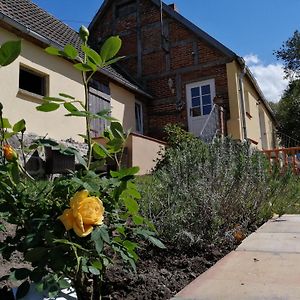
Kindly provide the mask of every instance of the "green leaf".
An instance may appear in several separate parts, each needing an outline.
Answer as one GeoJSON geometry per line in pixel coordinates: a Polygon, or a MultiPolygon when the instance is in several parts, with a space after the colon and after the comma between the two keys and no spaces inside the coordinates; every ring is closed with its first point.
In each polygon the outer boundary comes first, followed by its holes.
{"type": "Polygon", "coordinates": [[[59,96],[70,99],[75,100],[75,97],[72,96],[65,93],[59,93],[59,96]]]}
{"type": "Polygon", "coordinates": [[[124,56],[119,56],[121,57],[117,57],[108,61],[103,64],[103,66],[107,66],[115,63],[124,58],[124,56]]]}
{"type": "Polygon", "coordinates": [[[83,52],[85,53],[92,62],[98,66],[101,66],[102,62],[101,56],[95,51],[89,47],[85,45],[82,45],[81,47],[83,52]]]}
{"type": "Polygon", "coordinates": [[[104,63],[105,62],[109,60],[115,56],[119,51],[122,45],[122,43],[121,39],[117,36],[113,36],[109,38],[108,38],[105,42],[101,48],[100,55],[104,63]]]}
{"type": "Polygon", "coordinates": [[[65,102],[65,100],[60,98],[54,97],[45,97],[47,96],[43,97],[43,100],[47,102],[45,103],[50,102],[57,102],[61,103],[65,102]]]}
{"type": "Polygon", "coordinates": [[[20,299],[24,298],[28,293],[30,289],[30,284],[27,280],[21,284],[18,288],[17,290],[16,297],[17,300],[20,299]]]}
{"type": "Polygon", "coordinates": [[[97,260],[93,262],[92,265],[94,268],[101,270],[103,269],[103,265],[101,261],[97,260]]]}
{"type": "Polygon", "coordinates": [[[96,275],[96,276],[101,274],[99,270],[96,268],[92,266],[89,266],[88,268],[90,273],[94,275],[96,275]]]}
{"type": "Polygon", "coordinates": [[[73,112],[79,111],[74,105],[68,102],[66,102],[65,101],[64,106],[68,111],[72,113],[73,112]]]}
{"type": "Polygon", "coordinates": [[[46,102],[48,103],[43,103],[43,104],[35,108],[39,111],[45,112],[49,112],[54,111],[58,109],[60,105],[56,103],[46,102]]]}
{"type": "Polygon", "coordinates": [[[103,145],[95,143],[93,146],[93,150],[94,154],[100,158],[102,158],[111,157],[109,152],[108,151],[103,145]]]}
{"type": "Polygon", "coordinates": [[[104,241],[109,244],[110,243],[110,239],[109,234],[107,228],[107,226],[103,225],[99,228],[99,230],[101,237],[103,240],[104,241]]]}
{"type": "Polygon", "coordinates": [[[159,248],[164,249],[166,249],[166,247],[161,241],[156,238],[152,236],[149,236],[148,239],[153,244],[159,248]]]}
{"type": "Polygon", "coordinates": [[[142,225],[144,222],[144,218],[142,216],[136,215],[132,217],[133,221],[135,225],[142,225]]]}
{"type": "Polygon", "coordinates": [[[92,72],[96,72],[98,68],[97,69],[97,65],[95,65],[92,61],[88,60],[87,63],[87,65],[94,71],[92,72]]]}
{"type": "Polygon", "coordinates": [[[17,132],[21,132],[26,130],[26,123],[24,119],[23,119],[19,121],[15,124],[14,123],[13,130],[13,131],[17,133],[17,132]]]}
{"type": "Polygon", "coordinates": [[[21,51],[21,41],[9,41],[5,43],[0,47],[0,65],[2,66],[6,66],[10,64],[20,55],[21,51]]]}
{"type": "Polygon", "coordinates": [[[58,284],[60,288],[61,289],[65,289],[70,287],[71,286],[69,282],[63,278],[61,278],[58,282],[58,284]]]}
{"type": "Polygon", "coordinates": [[[13,132],[5,132],[4,135],[4,139],[9,139],[17,133],[13,132]]]}
{"type": "Polygon", "coordinates": [[[21,269],[16,269],[10,274],[9,279],[14,281],[23,280],[25,279],[30,275],[31,271],[29,269],[25,268],[19,268],[21,269]]]}
{"type": "Polygon", "coordinates": [[[127,198],[123,199],[123,200],[126,207],[129,212],[129,213],[134,214],[138,213],[139,209],[139,205],[138,205],[137,201],[131,198],[127,198]]]}
{"type": "Polygon", "coordinates": [[[72,65],[78,70],[82,72],[88,72],[93,71],[93,68],[87,64],[82,63],[79,63],[72,65]]]}
{"type": "Polygon", "coordinates": [[[12,127],[8,119],[6,118],[2,118],[2,123],[0,120],[0,128],[5,128],[3,129],[11,128],[12,128],[12,127]]]}
{"type": "Polygon", "coordinates": [[[110,173],[113,178],[117,178],[121,179],[126,177],[128,176],[132,176],[138,173],[140,169],[139,167],[134,167],[130,168],[122,169],[118,171],[111,171],[110,173]]]}
{"type": "Polygon", "coordinates": [[[64,52],[57,48],[52,46],[48,47],[45,50],[45,52],[51,55],[58,56],[63,56],[64,54],[64,52]]]}
{"type": "Polygon", "coordinates": [[[66,116],[70,116],[85,117],[90,117],[92,114],[90,112],[84,111],[74,111],[69,114],[64,115],[66,116]]]}
{"type": "Polygon", "coordinates": [[[111,130],[115,138],[119,138],[124,140],[124,130],[122,124],[118,122],[112,122],[110,126],[110,130],[111,130]]]}
{"type": "Polygon", "coordinates": [[[75,47],[69,44],[67,44],[64,48],[64,52],[67,57],[74,60],[75,59],[76,59],[78,55],[78,51],[75,48],[75,47]]]}

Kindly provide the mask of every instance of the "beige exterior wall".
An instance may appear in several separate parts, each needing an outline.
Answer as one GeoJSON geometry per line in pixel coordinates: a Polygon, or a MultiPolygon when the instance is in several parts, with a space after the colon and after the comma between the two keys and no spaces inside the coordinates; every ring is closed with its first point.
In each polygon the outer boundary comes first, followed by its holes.
{"type": "MultiPolygon", "coordinates": [[[[22,51],[20,57],[10,65],[0,69],[0,85],[1,89],[0,100],[3,104],[4,108],[4,114],[13,124],[21,119],[25,119],[27,124],[27,132],[43,135],[48,134],[48,138],[61,139],[72,138],[78,141],[82,139],[76,135],[79,133],[84,133],[85,129],[84,120],[80,118],[63,117],[66,111],[62,108],[54,112],[45,113],[36,111],[35,107],[42,102],[39,98],[22,94],[19,91],[19,73],[20,65],[32,70],[48,76],[48,95],[55,97],[61,92],[71,95],[82,100],[84,99],[84,90],[79,72],[74,69],[71,63],[61,58],[48,55],[42,48],[22,38],[22,51]]],[[[0,44],[10,40],[18,40],[18,36],[0,28],[0,44]]]]}
{"type": "MultiPolygon", "coordinates": [[[[256,147],[259,149],[273,149],[273,122],[271,117],[264,104],[260,101],[260,97],[247,75],[243,78],[244,91],[244,95],[246,119],[247,137],[253,141],[253,146],[257,143],[256,147]]],[[[228,128],[228,134],[232,136],[233,138],[242,139],[242,131],[241,126],[242,122],[240,106],[239,77],[241,70],[240,66],[235,62],[227,64],[227,68],[229,91],[230,119],[227,124],[228,128]]]]}
{"type": "Polygon", "coordinates": [[[111,115],[115,118],[122,123],[125,130],[131,130],[133,133],[135,130],[135,95],[131,93],[123,88],[111,82],[109,84],[111,95],[111,107],[112,111],[111,115]]]}
{"type": "Polygon", "coordinates": [[[237,63],[234,61],[232,62],[227,64],[228,91],[229,95],[229,100],[230,118],[227,122],[228,135],[232,137],[234,139],[241,140],[242,138],[242,133],[240,113],[240,107],[239,96],[238,89],[239,91],[238,82],[238,67],[237,63]]]}
{"type": "Polygon", "coordinates": [[[132,134],[134,135],[130,135],[129,145],[131,144],[131,166],[139,166],[140,170],[138,174],[139,175],[149,174],[153,169],[156,165],[157,159],[161,157],[160,151],[164,151],[165,147],[165,144],[159,141],[141,136],[132,134]]]}
{"type": "MultiPolygon", "coordinates": [[[[126,142],[125,148],[127,148],[127,150],[123,156],[122,164],[128,167],[138,166],[140,169],[138,175],[142,175],[149,174],[155,166],[157,159],[161,157],[161,153],[165,150],[166,145],[164,142],[141,135],[137,134],[130,134],[126,142]]],[[[95,141],[105,146],[106,142],[105,138],[96,138],[95,141]]]]}

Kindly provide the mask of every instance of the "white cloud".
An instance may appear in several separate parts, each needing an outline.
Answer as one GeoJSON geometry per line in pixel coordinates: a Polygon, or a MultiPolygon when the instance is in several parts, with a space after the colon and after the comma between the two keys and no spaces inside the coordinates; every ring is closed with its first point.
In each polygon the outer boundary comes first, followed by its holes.
{"type": "Polygon", "coordinates": [[[284,74],[283,67],[280,63],[270,64],[265,64],[259,59],[257,55],[249,54],[244,57],[246,63],[250,69],[257,81],[267,100],[275,102],[279,101],[282,95],[288,84],[288,80],[284,79],[284,74]]]}
{"type": "Polygon", "coordinates": [[[249,54],[245,56],[244,55],[244,59],[247,65],[256,64],[260,63],[260,61],[257,55],[250,53],[252,54],[249,54]]]}

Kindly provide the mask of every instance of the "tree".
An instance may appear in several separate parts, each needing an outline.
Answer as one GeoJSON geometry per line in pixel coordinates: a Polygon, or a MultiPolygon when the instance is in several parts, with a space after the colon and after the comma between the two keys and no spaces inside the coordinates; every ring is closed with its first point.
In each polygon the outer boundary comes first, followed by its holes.
{"type": "Polygon", "coordinates": [[[291,81],[288,87],[284,93],[282,98],[276,107],[275,114],[279,124],[279,131],[282,135],[282,143],[287,147],[291,146],[291,141],[294,146],[297,141],[300,141],[300,80],[291,81]],[[294,140],[287,138],[284,137],[290,137],[294,140]]]}
{"type": "Polygon", "coordinates": [[[284,64],[284,70],[287,78],[295,79],[299,79],[300,77],[300,33],[297,29],[291,38],[284,42],[280,49],[274,52],[278,60],[282,60],[284,64]]]}

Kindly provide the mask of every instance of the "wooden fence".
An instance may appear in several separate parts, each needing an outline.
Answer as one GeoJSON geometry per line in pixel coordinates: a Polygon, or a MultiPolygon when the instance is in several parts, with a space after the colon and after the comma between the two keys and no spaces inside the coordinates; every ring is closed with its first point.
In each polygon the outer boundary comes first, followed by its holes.
{"type": "Polygon", "coordinates": [[[300,147],[295,147],[291,148],[284,148],[269,150],[263,150],[263,153],[265,153],[271,163],[271,168],[276,167],[278,167],[281,172],[283,173],[290,169],[296,174],[300,174],[300,147]]]}

